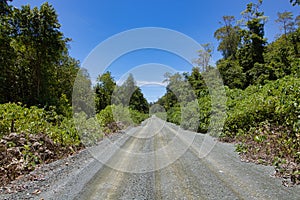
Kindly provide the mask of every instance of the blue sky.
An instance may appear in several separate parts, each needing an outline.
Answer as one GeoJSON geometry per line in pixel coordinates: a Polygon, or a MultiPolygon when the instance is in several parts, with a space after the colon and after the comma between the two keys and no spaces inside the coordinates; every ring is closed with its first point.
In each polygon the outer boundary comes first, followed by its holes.
{"type": "MultiPolygon", "coordinates": [[[[109,37],[124,31],[135,28],[148,27],[161,27],[171,29],[182,33],[192,38],[201,44],[211,42],[214,46],[213,60],[215,61],[221,58],[221,54],[216,50],[218,43],[213,37],[214,31],[220,27],[219,23],[224,15],[234,15],[236,19],[240,19],[240,12],[244,10],[246,6],[250,1],[242,0],[217,0],[213,1],[193,0],[117,0],[92,0],[86,1],[72,0],[49,0],[48,2],[53,5],[57,12],[62,26],[61,31],[68,37],[73,39],[70,45],[70,55],[75,58],[83,62],[94,48],[109,37]]],[[[117,82],[127,74],[134,71],[139,66],[149,63],[158,63],[173,68],[169,71],[191,71],[192,65],[175,55],[167,52],[156,50],[147,49],[139,51],[132,52],[122,56],[107,68],[111,72],[117,82]]],[[[277,12],[292,11],[295,16],[300,14],[298,6],[292,7],[288,0],[264,0],[262,9],[269,18],[265,31],[269,42],[273,40],[276,34],[280,33],[279,25],[274,22],[277,17],[277,12]]],[[[163,85],[151,84],[142,87],[144,94],[149,101],[154,101],[165,92],[163,85]]],[[[20,1],[14,0],[12,4],[17,7],[26,4],[33,6],[39,6],[46,1],[40,0],[28,0],[20,1]]],[[[152,73],[148,69],[148,76],[156,77],[167,68],[163,68],[158,74],[152,73]]],[[[91,75],[93,79],[95,75],[91,75]]]]}

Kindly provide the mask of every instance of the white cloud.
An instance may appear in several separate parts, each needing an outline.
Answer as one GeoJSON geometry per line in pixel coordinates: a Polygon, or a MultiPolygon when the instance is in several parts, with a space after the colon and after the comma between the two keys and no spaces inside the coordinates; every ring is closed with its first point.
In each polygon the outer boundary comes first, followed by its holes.
{"type": "Polygon", "coordinates": [[[166,87],[167,86],[167,82],[163,82],[151,81],[137,81],[137,86],[142,87],[140,86],[154,85],[158,86],[162,86],[166,87]]]}

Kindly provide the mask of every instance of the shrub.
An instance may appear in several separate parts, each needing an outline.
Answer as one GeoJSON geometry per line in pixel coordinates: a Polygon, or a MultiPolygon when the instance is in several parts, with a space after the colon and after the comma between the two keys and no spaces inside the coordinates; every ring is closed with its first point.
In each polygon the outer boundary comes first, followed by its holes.
{"type": "Polygon", "coordinates": [[[12,132],[20,133],[22,132],[28,135],[31,134],[36,134],[43,133],[48,135],[55,143],[59,143],[64,146],[73,145],[80,145],[80,140],[74,124],[74,120],[66,118],[61,115],[59,115],[52,109],[47,110],[33,106],[29,108],[25,107],[20,104],[10,103],[6,104],[0,104],[0,136],[2,137],[12,132]]]}
{"type": "Polygon", "coordinates": [[[235,90],[231,90],[227,92],[229,97],[229,99],[227,103],[228,107],[227,111],[228,117],[225,123],[225,136],[234,137],[241,133],[246,133],[251,127],[255,127],[267,120],[272,123],[292,128],[294,132],[299,132],[300,118],[300,79],[290,76],[286,76],[285,78],[272,82],[270,82],[264,86],[257,85],[248,87],[245,91],[235,90]]]}
{"type": "Polygon", "coordinates": [[[109,105],[104,109],[99,112],[96,116],[97,119],[101,127],[106,127],[110,125],[108,124],[121,122],[123,127],[123,125],[127,126],[131,125],[135,125],[140,123],[149,117],[148,114],[141,113],[128,107],[124,107],[121,105],[109,105]]]}

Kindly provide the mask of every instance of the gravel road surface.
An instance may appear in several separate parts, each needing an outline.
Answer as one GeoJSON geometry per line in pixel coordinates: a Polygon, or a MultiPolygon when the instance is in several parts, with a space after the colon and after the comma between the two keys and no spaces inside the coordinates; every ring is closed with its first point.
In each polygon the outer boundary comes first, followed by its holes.
{"type": "Polygon", "coordinates": [[[43,177],[43,179],[29,182],[19,180],[14,183],[21,185],[27,189],[16,193],[0,195],[0,199],[102,199],[188,199],[290,199],[300,199],[300,186],[286,187],[282,185],[282,179],[273,177],[274,168],[241,161],[232,144],[220,143],[210,136],[182,130],[173,124],[167,123],[156,117],[152,117],[144,122],[138,127],[131,128],[122,133],[117,134],[100,142],[97,146],[89,148],[75,156],[42,167],[32,173],[43,177]]]}

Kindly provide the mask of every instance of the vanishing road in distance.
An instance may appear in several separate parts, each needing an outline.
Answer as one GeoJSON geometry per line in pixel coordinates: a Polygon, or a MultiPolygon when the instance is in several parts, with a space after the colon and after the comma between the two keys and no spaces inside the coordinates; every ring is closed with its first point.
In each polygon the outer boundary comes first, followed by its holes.
{"type": "Polygon", "coordinates": [[[183,130],[173,124],[164,121],[154,116],[143,122],[141,126],[128,129],[116,140],[105,139],[95,147],[90,147],[89,151],[93,155],[92,159],[86,160],[85,166],[72,173],[57,185],[51,187],[49,191],[44,192],[39,196],[48,199],[119,199],[171,199],[246,199],[300,199],[300,191],[298,186],[289,188],[282,185],[282,179],[272,177],[275,168],[249,163],[241,162],[237,154],[234,150],[234,145],[218,142],[210,136],[183,130]]]}

